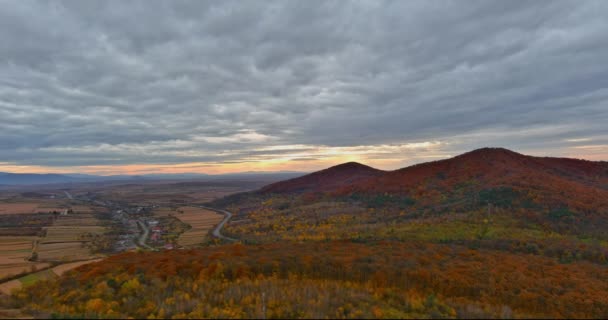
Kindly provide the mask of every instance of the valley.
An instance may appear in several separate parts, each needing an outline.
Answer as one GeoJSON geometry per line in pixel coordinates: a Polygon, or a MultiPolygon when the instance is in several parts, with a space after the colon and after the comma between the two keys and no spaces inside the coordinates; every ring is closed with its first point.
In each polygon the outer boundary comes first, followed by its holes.
{"type": "Polygon", "coordinates": [[[172,183],[159,182],[150,187],[154,192],[142,191],[146,186],[126,185],[113,186],[109,189],[82,185],[56,188],[52,187],[42,187],[42,191],[27,191],[41,187],[21,187],[20,192],[4,192],[0,201],[2,227],[0,237],[0,292],[5,294],[43,279],[53,279],[70,270],[85,264],[95,262],[117,253],[138,250],[154,251],[196,247],[211,241],[210,232],[225,216],[200,207],[200,203],[239,191],[247,190],[247,183],[234,183],[222,181],[218,184],[198,183],[191,197],[187,191],[193,187],[172,183]]]}
{"type": "Polygon", "coordinates": [[[248,318],[413,318],[488,318],[571,317],[594,318],[608,314],[608,301],[603,293],[608,287],[607,203],[608,163],[579,160],[531,157],[503,149],[485,148],[445,160],[417,165],[394,171],[382,171],[351,162],[297,178],[261,185],[182,183],[88,187],[57,192],[55,207],[71,210],[68,215],[38,214],[30,218],[30,206],[21,215],[31,226],[31,237],[7,238],[6,259],[17,253],[7,248],[19,244],[20,251],[27,252],[27,240],[35,242],[41,269],[6,284],[3,306],[9,310],[18,309],[36,317],[75,317],[248,318]]]}

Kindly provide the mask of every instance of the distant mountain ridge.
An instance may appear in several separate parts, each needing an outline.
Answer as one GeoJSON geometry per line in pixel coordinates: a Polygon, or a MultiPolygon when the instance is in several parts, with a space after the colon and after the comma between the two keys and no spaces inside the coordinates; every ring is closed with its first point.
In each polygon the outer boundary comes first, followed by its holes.
{"type": "Polygon", "coordinates": [[[66,175],[56,174],[22,174],[8,173],[0,172],[0,185],[20,185],[39,184],[56,183],[60,183],[71,182],[79,180],[78,178],[72,177],[66,175]]]}
{"type": "Polygon", "coordinates": [[[187,180],[204,179],[208,180],[227,179],[236,179],[243,178],[247,179],[266,178],[271,178],[275,180],[287,179],[303,175],[305,173],[290,171],[268,172],[255,172],[251,171],[247,172],[213,175],[198,173],[155,174],[133,175],[119,175],[103,176],[73,173],[67,174],[45,174],[23,173],[12,173],[0,172],[0,185],[9,186],[20,186],[50,184],[79,183],[121,181],[131,181],[168,180],[187,180]]]}

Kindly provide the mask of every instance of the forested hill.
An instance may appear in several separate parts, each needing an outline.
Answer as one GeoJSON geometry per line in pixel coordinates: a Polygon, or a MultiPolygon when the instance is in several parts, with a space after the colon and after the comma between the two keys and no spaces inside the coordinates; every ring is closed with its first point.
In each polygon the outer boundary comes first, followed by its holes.
{"type": "Polygon", "coordinates": [[[608,213],[608,163],[564,158],[536,157],[524,155],[502,148],[482,148],[449,159],[419,164],[394,171],[382,171],[356,163],[347,163],[297,178],[272,184],[259,190],[263,194],[275,193],[280,194],[322,194],[338,196],[349,195],[391,195],[397,197],[408,197],[420,204],[431,207],[458,202],[466,203],[476,201],[481,204],[535,206],[548,210],[568,209],[580,213],[608,213]]]}
{"type": "Polygon", "coordinates": [[[261,193],[296,193],[319,192],[330,192],[343,187],[356,184],[372,178],[381,176],[386,172],[355,162],[349,162],[300,177],[271,184],[261,189],[261,193]]]}

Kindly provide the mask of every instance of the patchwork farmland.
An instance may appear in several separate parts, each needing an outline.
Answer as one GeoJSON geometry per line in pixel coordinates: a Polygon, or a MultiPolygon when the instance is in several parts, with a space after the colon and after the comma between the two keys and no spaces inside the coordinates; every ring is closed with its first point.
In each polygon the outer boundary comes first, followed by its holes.
{"type": "Polygon", "coordinates": [[[0,280],[9,278],[47,268],[58,263],[95,258],[100,255],[92,253],[95,249],[95,245],[100,242],[107,230],[96,216],[98,208],[77,204],[62,196],[60,192],[46,194],[31,193],[21,194],[4,194],[0,202],[0,280]]]}
{"type": "Polygon", "coordinates": [[[28,260],[32,254],[32,246],[37,237],[25,236],[2,236],[0,239],[0,279],[2,279],[19,274],[32,271],[50,266],[50,264],[45,262],[33,262],[28,260]]]}
{"type": "Polygon", "coordinates": [[[86,259],[90,259],[99,256],[91,252],[90,244],[93,240],[102,236],[107,230],[93,214],[87,213],[62,216],[58,216],[52,226],[43,228],[43,237],[40,238],[36,249],[38,261],[63,262],[86,259]]]}

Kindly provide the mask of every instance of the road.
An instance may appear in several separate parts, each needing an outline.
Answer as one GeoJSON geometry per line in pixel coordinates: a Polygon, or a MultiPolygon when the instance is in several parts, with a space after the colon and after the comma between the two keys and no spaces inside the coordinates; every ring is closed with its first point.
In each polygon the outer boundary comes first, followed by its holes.
{"type": "Polygon", "coordinates": [[[229,211],[212,208],[204,206],[199,206],[202,208],[217,212],[222,214],[225,216],[223,220],[218,224],[212,232],[212,235],[216,237],[217,238],[229,241],[237,241],[237,239],[232,239],[234,238],[227,237],[221,234],[221,230],[227,222],[231,219],[232,215],[229,211]]]}
{"type": "MultiPolygon", "coordinates": [[[[221,230],[224,226],[232,217],[232,213],[228,211],[204,206],[198,206],[200,207],[209,210],[217,212],[224,215],[224,219],[213,229],[212,234],[215,237],[224,240],[233,242],[239,240],[225,236],[221,234],[221,230]]],[[[143,232],[137,240],[137,245],[142,248],[150,250],[157,251],[158,250],[146,244],[150,231],[146,224],[140,220],[136,220],[138,225],[143,232]]],[[[68,191],[63,191],[69,199],[74,199],[68,191]]],[[[110,208],[109,203],[98,203],[101,205],[110,208]]]]}
{"type": "Polygon", "coordinates": [[[151,247],[145,243],[149,235],[149,230],[143,221],[137,220],[138,225],[139,225],[143,232],[142,233],[142,234],[138,240],[138,243],[140,247],[143,247],[150,250],[156,251],[156,249],[151,247]]]}

